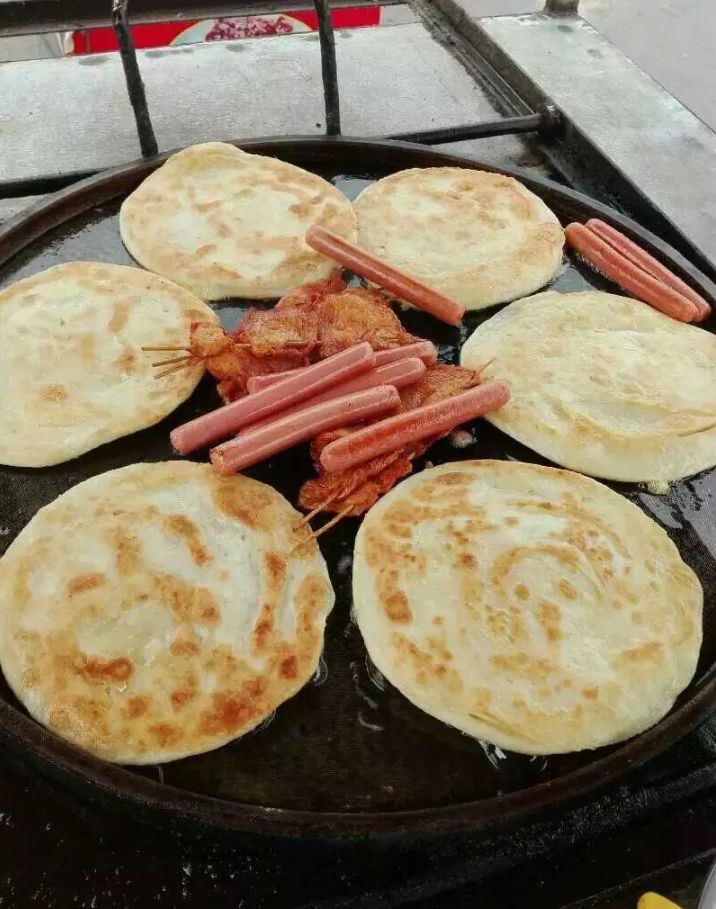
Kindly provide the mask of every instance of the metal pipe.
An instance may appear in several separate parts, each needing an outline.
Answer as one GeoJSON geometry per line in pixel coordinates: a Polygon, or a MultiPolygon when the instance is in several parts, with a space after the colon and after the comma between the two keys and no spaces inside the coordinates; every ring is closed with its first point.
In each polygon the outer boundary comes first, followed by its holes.
{"type": "Polygon", "coordinates": [[[314,6],[318,21],[318,28],[320,47],[322,75],[327,135],[340,135],[341,131],[339,90],[338,85],[335,45],[335,39],[328,0],[314,0],[314,6]]]}
{"type": "Polygon", "coordinates": [[[555,15],[574,15],[577,13],[579,0],[546,0],[544,10],[548,13],[555,15]]]}
{"type": "Polygon", "coordinates": [[[431,145],[518,133],[539,132],[544,136],[553,129],[556,121],[556,113],[553,108],[546,106],[538,113],[461,126],[441,128],[432,130],[409,132],[390,135],[385,138],[431,145]]]}
{"type": "Polygon", "coordinates": [[[158,147],[150,117],[143,83],[129,26],[128,13],[128,0],[113,0],[112,9],[112,25],[118,42],[129,98],[133,109],[142,156],[148,158],[157,154],[158,147]]]}

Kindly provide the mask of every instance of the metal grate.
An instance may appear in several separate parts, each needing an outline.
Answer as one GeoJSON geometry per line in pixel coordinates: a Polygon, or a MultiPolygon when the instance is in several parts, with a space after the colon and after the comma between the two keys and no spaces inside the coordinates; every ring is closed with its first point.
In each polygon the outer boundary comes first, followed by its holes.
{"type": "MultiPolygon", "coordinates": [[[[506,117],[474,124],[390,135],[386,138],[434,145],[487,137],[536,132],[544,138],[554,130],[557,120],[555,108],[543,104],[534,112],[515,117],[506,117]]],[[[131,33],[128,8],[130,0],[113,0],[112,23],[118,42],[129,98],[134,114],[137,132],[142,155],[146,158],[156,155],[158,148],[131,33]]],[[[334,33],[328,0],[312,0],[317,17],[326,128],[327,136],[341,135],[340,102],[334,33]]],[[[571,2],[571,10],[576,10],[576,2],[571,2]]]]}

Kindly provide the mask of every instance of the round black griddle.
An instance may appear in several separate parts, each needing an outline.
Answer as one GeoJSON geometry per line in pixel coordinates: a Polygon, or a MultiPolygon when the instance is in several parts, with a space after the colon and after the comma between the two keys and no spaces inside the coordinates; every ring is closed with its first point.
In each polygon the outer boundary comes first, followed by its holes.
{"type": "MultiPolygon", "coordinates": [[[[152,816],[158,813],[245,831],[326,836],[369,834],[431,834],[510,819],[607,784],[674,743],[706,718],[716,706],[716,527],[709,524],[701,505],[716,494],[716,474],[713,470],[673,486],[667,496],[656,496],[633,484],[611,484],[665,528],[705,589],[704,641],[696,676],[668,717],[634,740],[597,751],[543,758],[506,754],[468,737],[421,712],[382,679],[370,662],[351,614],[351,559],[357,520],[346,520],[321,540],[338,599],[328,622],[325,651],[316,678],[255,731],[216,751],[157,767],[123,768],[100,761],[57,738],[28,717],[0,677],[0,733],[5,741],[62,777],[64,784],[77,785],[152,816]]],[[[0,284],[4,285],[61,262],[81,259],[133,264],[118,235],[118,211],[123,198],[167,156],[115,169],[71,186],[0,227],[0,284]]],[[[0,553],[42,506],[83,479],[130,463],[174,458],[168,439],[169,429],[218,405],[214,382],[206,377],[191,399],[156,427],[113,442],[68,463],[42,470],[0,468],[0,553]]],[[[499,169],[408,144],[337,139],[283,139],[239,143],[248,151],[276,156],[325,176],[352,198],[371,181],[403,168],[444,165],[495,170],[499,169]]],[[[598,216],[623,230],[712,301],[716,301],[716,287],[670,247],[634,223],[581,194],[526,174],[505,170],[538,194],[564,223],[598,216]]],[[[474,427],[475,443],[460,451],[444,440],[427,454],[431,463],[486,457],[548,463],[483,421],[474,427]]],[[[468,316],[462,326],[452,329],[412,310],[402,317],[409,331],[437,342],[443,361],[457,362],[461,344],[475,327],[496,312],[495,308],[468,316]]],[[[247,471],[294,501],[301,483],[312,472],[306,452],[301,447],[247,471]]],[[[565,292],[591,288],[618,290],[568,255],[552,287],[565,292]]],[[[214,304],[230,329],[251,302],[230,300],[214,304]]],[[[704,326],[713,332],[716,317],[704,326]]]]}

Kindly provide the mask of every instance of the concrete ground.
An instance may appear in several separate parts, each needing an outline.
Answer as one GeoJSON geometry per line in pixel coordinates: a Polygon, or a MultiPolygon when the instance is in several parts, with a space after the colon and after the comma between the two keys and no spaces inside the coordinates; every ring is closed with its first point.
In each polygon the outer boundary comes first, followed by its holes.
{"type": "Polygon", "coordinates": [[[621,50],[713,128],[716,129],[716,68],[714,61],[716,26],[716,0],[580,0],[579,12],[621,50]]]}
{"type": "MultiPolygon", "coordinates": [[[[623,52],[695,113],[716,131],[716,68],[714,64],[714,36],[716,32],[716,0],[579,0],[579,13],[623,52]]],[[[544,0],[460,0],[461,5],[474,16],[495,16],[534,12],[544,8],[544,0]]]]}

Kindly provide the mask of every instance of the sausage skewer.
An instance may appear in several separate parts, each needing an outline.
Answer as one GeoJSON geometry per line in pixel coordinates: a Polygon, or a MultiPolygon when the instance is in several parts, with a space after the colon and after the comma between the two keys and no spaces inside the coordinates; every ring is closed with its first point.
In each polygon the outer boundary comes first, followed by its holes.
{"type": "Polygon", "coordinates": [[[321,452],[320,464],[327,473],[346,471],[362,463],[415,442],[440,436],[461,424],[504,406],[510,398],[510,387],[505,381],[494,380],[475,387],[449,398],[407,411],[372,424],[329,443],[321,452]]]}
{"type": "Polygon", "coordinates": [[[630,294],[678,321],[686,322],[699,321],[702,317],[701,310],[694,301],[659,278],[655,277],[641,265],[605,240],[602,236],[587,226],[577,223],[572,223],[565,228],[565,234],[568,244],[609,279],[615,282],[630,294]]]}
{"type": "Polygon", "coordinates": [[[234,433],[243,427],[293,406],[322,392],[330,387],[371,369],[374,365],[373,350],[367,342],[363,342],[319,362],[279,383],[210,412],[173,430],[170,435],[172,445],[180,454],[188,454],[197,449],[213,443],[234,433]]]}
{"type": "MultiPolygon", "coordinates": [[[[397,389],[402,389],[419,381],[424,375],[427,369],[423,362],[415,358],[408,358],[360,374],[352,378],[331,386],[324,391],[312,396],[309,401],[303,401],[283,411],[280,416],[289,415],[303,408],[308,404],[315,405],[339,397],[376,387],[390,385],[397,389]]],[[[251,425],[252,429],[271,421],[274,417],[269,417],[251,425]]],[[[278,388],[278,382],[269,387],[278,388]]]]}
{"type": "Polygon", "coordinates": [[[304,239],[310,247],[364,278],[374,283],[400,299],[450,325],[455,325],[459,323],[465,312],[464,306],[425,284],[409,276],[339,236],[318,225],[311,225],[304,239]]]}
{"type": "Polygon", "coordinates": [[[210,450],[210,459],[216,471],[222,475],[229,475],[261,461],[270,456],[312,438],[323,431],[365,421],[397,410],[400,405],[400,396],[393,386],[380,386],[298,409],[275,419],[247,429],[234,439],[210,450]]]}
{"type": "Polygon", "coordinates": [[[633,261],[654,278],[661,281],[684,296],[696,305],[699,312],[699,322],[711,314],[711,307],[705,299],[656,259],[640,247],[625,235],[607,223],[598,219],[590,219],[586,224],[587,228],[599,236],[615,249],[633,261]]]}
{"type": "MultiPolygon", "coordinates": [[[[418,358],[427,366],[431,365],[437,361],[437,350],[431,341],[419,341],[414,343],[403,346],[375,352],[375,366],[379,367],[402,360],[410,358],[418,358]]],[[[251,394],[282,381],[292,375],[296,374],[309,367],[300,367],[296,369],[250,377],[247,382],[247,391],[251,394]]],[[[387,377],[384,384],[393,384],[391,379],[387,377]]],[[[382,384],[378,382],[374,384],[382,384]]]]}

